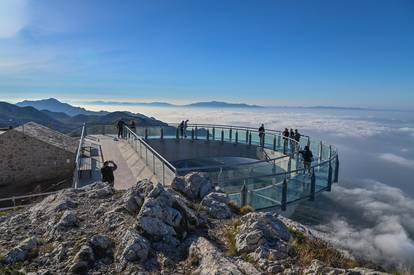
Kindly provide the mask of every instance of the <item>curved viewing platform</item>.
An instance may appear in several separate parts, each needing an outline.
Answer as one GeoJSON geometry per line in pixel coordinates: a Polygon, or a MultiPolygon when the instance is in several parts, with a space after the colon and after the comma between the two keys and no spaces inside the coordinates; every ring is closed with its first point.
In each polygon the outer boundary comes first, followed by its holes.
{"type": "Polygon", "coordinates": [[[204,124],[189,124],[185,130],[174,124],[169,124],[165,126],[125,128],[124,137],[145,163],[153,172],[159,181],[165,185],[170,185],[176,176],[183,176],[192,172],[204,172],[215,185],[228,194],[230,198],[240,206],[250,205],[256,210],[279,207],[284,211],[288,204],[304,199],[314,200],[317,192],[330,191],[332,183],[338,181],[339,163],[337,150],[332,146],[320,141],[313,140],[308,136],[302,136],[299,142],[290,138],[283,137],[281,131],[267,130],[261,143],[258,130],[250,127],[204,124]],[[313,153],[313,160],[309,169],[305,167],[300,152],[307,145],[313,153]]]}

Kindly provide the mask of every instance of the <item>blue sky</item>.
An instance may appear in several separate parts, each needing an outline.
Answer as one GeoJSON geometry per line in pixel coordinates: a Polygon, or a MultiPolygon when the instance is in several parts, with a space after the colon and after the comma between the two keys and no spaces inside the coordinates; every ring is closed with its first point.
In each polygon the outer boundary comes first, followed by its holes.
{"type": "Polygon", "coordinates": [[[16,101],[25,98],[55,97],[69,101],[104,100],[158,101],[185,102],[203,100],[218,100],[277,105],[325,105],[406,108],[414,109],[414,1],[350,1],[184,1],[36,0],[0,0],[0,100],[16,101]]]}

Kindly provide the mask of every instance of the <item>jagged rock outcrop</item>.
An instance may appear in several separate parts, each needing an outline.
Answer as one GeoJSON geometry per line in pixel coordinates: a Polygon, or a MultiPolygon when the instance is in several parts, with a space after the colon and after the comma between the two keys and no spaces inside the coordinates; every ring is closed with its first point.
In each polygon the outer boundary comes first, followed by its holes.
{"type": "Polygon", "coordinates": [[[229,201],[228,195],[224,193],[212,192],[207,195],[201,202],[202,206],[206,207],[207,211],[209,215],[210,216],[217,219],[227,219],[231,217],[232,213],[228,205],[229,201]]]}
{"type": "MultiPolygon", "coordinates": [[[[109,184],[99,182],[76,190],[72,189],[63,190],[46,198],[30,208],[17,210],[0,217],[0,275],[3,268],[11,268],[13,263],[20,262],[22,271],[31,274],[204,274],[359,274],[374,274],[372,270],[358,268],[350,269],[333,268],[321,262],[315,261],[306,266],[300,265],[296,254],[292,253],[292,236],[287,227],[302,230],[300,226],[292,224],[289,220],[272,213],[250,213],[243,216],[233,213],[229,206],[229,199],[226,194],[213,191],[206,179],[202,179],[200,174],[192,174],[184,178],[185,184],[183,188],[171,188],[145,181],[139,182],[128,190],[115,192],[109,184]]],[[[302,234],[309,234],[304,229],[302,234]]]]}
{"type": "Polygon", "coordinates": [[[210,179],[201,173],[196,172],[192,172],[183,177],[176,177],[172,184],[172,188],[180,192],[185,195],[188,199],[193,200],[200,200],[204,198],[208,194],[214,190],[214,187],[210,179]]]}

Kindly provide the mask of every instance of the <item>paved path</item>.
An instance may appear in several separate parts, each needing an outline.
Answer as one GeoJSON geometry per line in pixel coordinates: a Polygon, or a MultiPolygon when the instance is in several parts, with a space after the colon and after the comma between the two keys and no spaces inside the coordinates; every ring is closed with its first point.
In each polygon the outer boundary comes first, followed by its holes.
{"type": "Polygon", "coordinates": [[[124,141],[120,140],[116,140],[110,136],[99,136],[102,153],[103,157],[105,161],[110,160],[114,161],[117,164],[118,168],[114,173],[115,180],[114,185],[115,189],[127,189],[132,186],[136,184],[137,180],[129,167],[127,162],[121,153],[120,148],[124,141]]]}

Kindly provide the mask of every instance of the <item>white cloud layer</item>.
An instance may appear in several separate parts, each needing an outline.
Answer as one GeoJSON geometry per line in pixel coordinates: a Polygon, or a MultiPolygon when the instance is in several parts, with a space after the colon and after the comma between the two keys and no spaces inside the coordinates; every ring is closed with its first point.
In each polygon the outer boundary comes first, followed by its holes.
{"type": "Polygon", "coordinates": [[[414,169],[414,160],[408,159],[404,157],[390,153],[384,153],[379,155],[379,157],[383,160],[394,163],[395,164],[411,169],[414,169]]]}
{"type": "MultiPolygon", "coordinates": [[[[86,108],[97,110],[103,109],[116,110],[122,109],[134,112],[139,112],[148,115],[153,116],[166,122],[176,122],[187,119],[195,123],[203,123],[226,124],[239,125],[257,127],[260,123],[264,123],[267,129],[297,128],[303,131],[318,131],[342,137],[367,137],[388,132],[395,130],[380,123],[356,116],[348,115],[336,115],[327,113],[319,112],[318,113],[299,109],[295,111],[280,109],[246,109],[242,110],[238,109],[202,109],[202,110],[186,108],[160,108],[136,106],[91,106],[85,105],[86,108]]],[[[403,130],[407,131],[408,128],[403,130]]]]}
{"type": "Polygon", "coordinates": [[[27,8],[28,0],[0,0],[0,38],[10,38],[16,35],[20,31],[24,28],[28,21],[27,14],[27,8]]]}
{"type": "Polygon", "coordinates": [[[342,208],[346,210],[349,214],[359,218],[368,224],[364,225],[359,223],[358,227],[349,223],[345,217],[339,216],[333,219],[327,224],[316,227],[326,233],[329,240],[334,243],[345,249],[351,250],[354,254],[373,261],[379,264],[397,268],[408,271],[414,272],[414,241],[411,239],[414,234],[414,200],[405,196],[400,189],[396,188],[368,179],[363,187],[355,188],[348,188],[340,186],[334,186],[333,192],[326,195],[342,208]]]}

